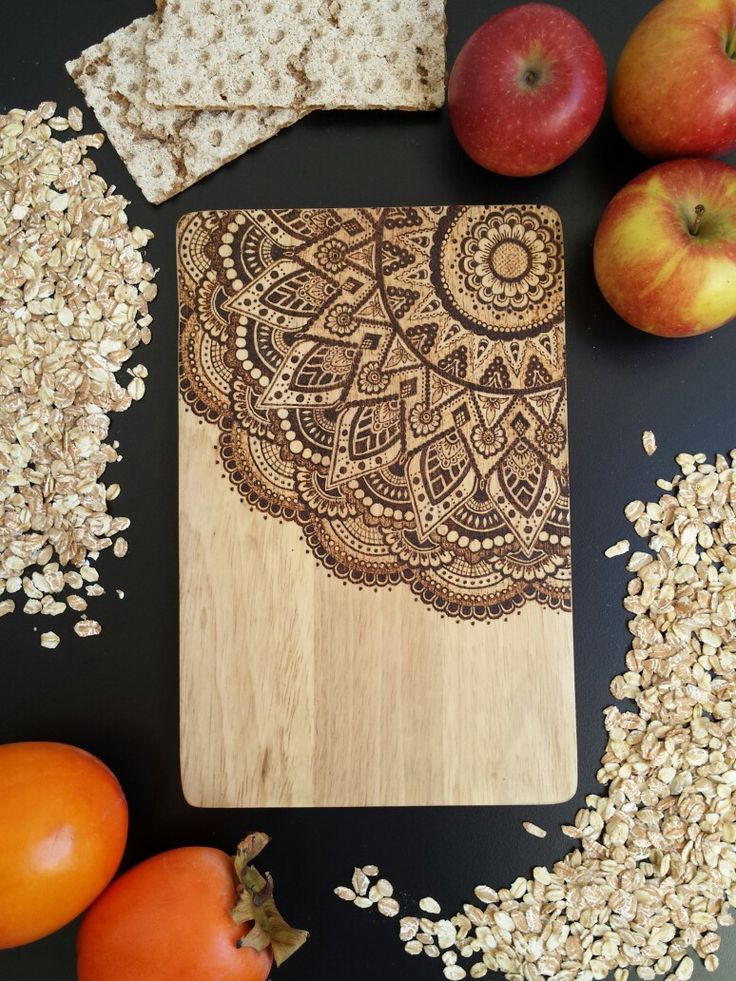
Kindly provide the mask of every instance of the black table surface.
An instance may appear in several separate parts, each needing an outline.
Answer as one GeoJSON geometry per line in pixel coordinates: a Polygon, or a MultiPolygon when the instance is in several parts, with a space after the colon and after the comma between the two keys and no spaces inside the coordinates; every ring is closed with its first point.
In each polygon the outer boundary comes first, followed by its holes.
{"type": "MultiPolygon", "coordinates": [[[[511,180],[488,174],[467,159],[453,138],[446,113],[317,112],[166,204],[153,208],[144,199],[109,144],[94,155],[101,173],[130,200],[129,221],[155,230],[148,257],[159,270],[152,343],[139,356],[150,370],[145,400],[112,421],[124,460],[107,471],[124,488],[115,506],[132,519],[127,559],[100,558],[99,567],[108,591],[92,608],[105,627],[99,639],[78,640],[70,616],[54,621],[63,643],[54,653],[40,649],[37,619],[17,614],[0,620],[0,742],[55,739],[81,746],[101,757],[117,773],[129,800],[131,824],[124,868],[159,851],[187,844],[205,844],[231,850],[244,831],[261,827],[274,837],[266,857],[284,913],[313,934],[308,946],[278,972],[278,977],[318,981],[439,978],[441,964],[404,955],[395,922],[336,900],[331,889],[348,881],[354,864],[377,863],[404,896],[434,895],[450,911],[471,899],[475,884],[505,885],[534,866],[561,858],[570,845],[558,829],[597,787],[595,775],[605,740],[601,711],[611,701],[607,685],[623,667],[628,635],[622,602],[626,579],[623,560],[606,560],[603,548],[632,532],[621,511],[627,501],[658,493],[653,480],[674,473],[673,456],[680,451],[727,452],[736,444],[733,368],[736,357],[736,326],[694,339],[671,341],[648,337],[622,324],[601,299],[592,274],[591,243],[602,210],[615,191],[649,164],[619,138],[608,108],[594,135],[581,151],[561,168],[535,179],[511,180]],[[579,782],[575,799],[559,806],[287,810],[202,810],[187,806],[179,779],[177,616],[177,322],[174,233],[176,220],[187,211],[210,208],[478,203],[542,203],[554,206],[563,218],[567,258],[570,427],[579,782]],[[649,460],[641,449],[643,429],[654,430],[660,450],[649,460]],[[545,841],[529,837],[520,826],[528,818],[551,830],[545,841]]],[[[84,103],[63,67],[85,47],[152,9],[152,1],[5,0],[0,65],[0,109],[31,107],[51,98],[61,109],[84,103]]],[[[75,924],[27,948],[0,953],[0,981],[66,981],[75,977],[75,924]]],[[[647,0],[562,0],[596,35],[612,73],[625,39],[651,5],[647,0]]],[[[450,64],[471,31],[505,4],[501,0],[448,0],[450,64]]],[[[720,978],[736,977],[736,930],[723,943],[720,978]]],[[[707,977],[698,963],[695,979],[707,977]]],[[[96,126],[88,110],[87,129],[96,126]]]]}

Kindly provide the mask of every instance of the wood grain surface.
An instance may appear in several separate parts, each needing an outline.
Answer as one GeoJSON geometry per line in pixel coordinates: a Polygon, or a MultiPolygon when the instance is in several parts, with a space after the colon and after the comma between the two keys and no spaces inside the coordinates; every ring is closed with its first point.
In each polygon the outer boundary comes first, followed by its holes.
{"type": "Polygon", "coordinates": [[[326,575],[306,550],[295,523],[279,524],[246,508],[219,469],[213,429],[180,404],[180,560],[181,755],[184,795],[195,806],[265,806],[547,803],[569,798],[576,788],[576,750],[571,615],[530,603],[509,620],[483,624],[443,620],[401,590],[361,591],[326,575]]]}
{"type": "Polygon", "coordinates": [[[180,222],[180,616],[182,777],[186,798],[199,806],[330,806],[546,803],[567,799],[575,789],[576,767],[564,358],[564,294],[560,221],[547,209],[476,208],[354,209],[350,211],[201,213],[180,222]]]}

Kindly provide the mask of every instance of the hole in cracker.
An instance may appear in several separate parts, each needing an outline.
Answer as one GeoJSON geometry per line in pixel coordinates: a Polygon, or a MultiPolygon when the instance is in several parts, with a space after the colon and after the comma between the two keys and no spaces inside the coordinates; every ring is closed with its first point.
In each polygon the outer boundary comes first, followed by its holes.
{"type": "Polygon", "coordinates": [[[219,147],[222,142],[223,134],[221,130],[217,129],[212,133],[211,140],[211,145],[215,147],[219,147]]]}
{"type": "Polygon", "coordinates": [[[157,164],[152,167],[152,176],[155,178],[159,178],[163,176],[163,168],[161,164],[157,164]]]}
{"type": "Polygon", "coordinates": [[[170,65],[176,65],[178,62],[178,54],[175,52],[171,52],[168,56],[167,60],[170,65]]]}
{"type": "Polygon", "coordinates": [[[262,8],[262,12],[265,17],[271,14],[273,10],[273,3],[265,3],[262,8]]]}
{"type": "Polygon", "coordinates": [[[285,31],[279,29],[274,35],[271,40],[271,43],[275,45],[279,43],[284,39],[285,35],[285,31]]]}

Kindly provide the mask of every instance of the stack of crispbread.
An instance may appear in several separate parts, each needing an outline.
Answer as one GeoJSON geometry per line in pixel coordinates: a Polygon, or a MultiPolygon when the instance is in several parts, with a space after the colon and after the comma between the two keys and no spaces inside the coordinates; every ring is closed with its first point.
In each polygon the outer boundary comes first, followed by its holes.
{"type": "Polygon", "coordinates": [[[445,0],[189,0],[158,0],[156,12],[115,32],[66,65],[147,200],[158,205],[315,109],[375,108],[417,110],[441,107],[445,91],[445,0]]]}

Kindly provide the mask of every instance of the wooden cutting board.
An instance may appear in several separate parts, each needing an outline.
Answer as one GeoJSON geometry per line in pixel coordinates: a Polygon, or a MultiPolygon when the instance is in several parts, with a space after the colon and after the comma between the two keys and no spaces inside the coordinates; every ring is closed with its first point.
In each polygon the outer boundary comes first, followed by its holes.
{"type": "Polygon", "coordinates": [[[178,227],[180,315],[180,617],[182,778],[187,801],[198,806],[265,806],[549,803],[571,797],[576,784],[562,234],[558,215],[542,206],[456,206],[395,208],[208,212],[186,215],[178,227]]]}

